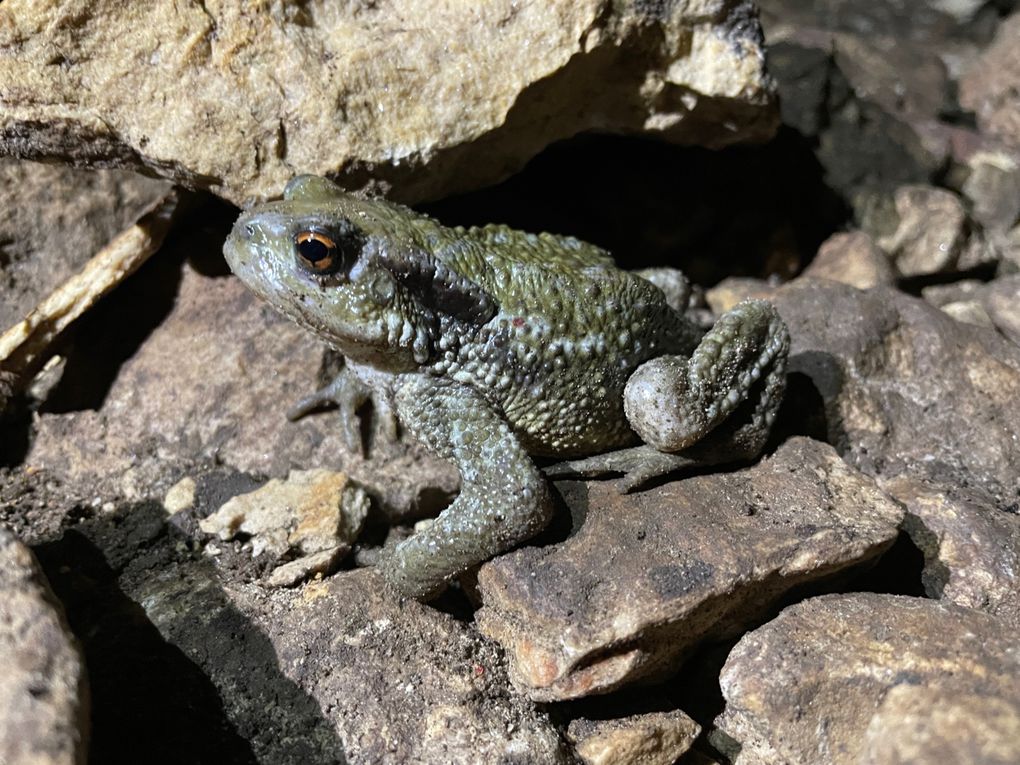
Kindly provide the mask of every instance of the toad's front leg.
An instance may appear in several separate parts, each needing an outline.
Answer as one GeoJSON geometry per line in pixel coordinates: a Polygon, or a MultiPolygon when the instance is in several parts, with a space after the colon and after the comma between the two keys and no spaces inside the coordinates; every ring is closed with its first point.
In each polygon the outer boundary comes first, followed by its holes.
{"type": "Polygon", "coordinates": [[[550,521],[552,506],[546,481],[518,441],[500,412],[475,391],[464,385],[413,374],[400,382],[396,395],[397,414],[405,427],[428,449],[453,462],[462,475],[460,496],[430,525],[399,544],[381,564],[385,578],[401,594],[423,600],[437,595],[452,577],[493,556],[506,551],[542,530],[550,521]]]}

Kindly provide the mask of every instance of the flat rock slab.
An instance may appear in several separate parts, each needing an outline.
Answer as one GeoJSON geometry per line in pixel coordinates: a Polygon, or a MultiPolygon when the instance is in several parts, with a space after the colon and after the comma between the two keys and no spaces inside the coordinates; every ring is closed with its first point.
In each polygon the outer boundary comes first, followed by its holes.
{"type": "Polygon", "coordinates": [[[67,626],[63,613],[31,551],[4,528],[0,527],[0,668],[0,763],[7,765],[73,765],[86,762],[88,731],[88,697],[84,666],[74,638],[67,626]]]}
{"type": "Polygon", "coordinates": [[[717,145],[769,137],[778,125],[772,82],[766,75],[760,30],[751,0],[720,4],[660,4],[565,0],[537,3],[415,0],[396,4],[274,3],[254,9],[242,0],[181,4],[172,0],[125,4],[112,0],[78,4],[8,0],[0,10],[0,152],[23,157],[142,168],[187,185],[209,189],[238,204],[277,195],[295,173],[331,174],[350,187],[383,180],[406,202],[498,181],[550,143],[589,129],[641,132],[679,141],[717,145]]]}
{"type": "Polygon", "coordinates": [[[904,477],[881,482],[882,487],[905,506],[907,514],[903,526],[926,559],[922,577],[926,593],[931,597],[991,613],[1020,632],[1020,506],[999,509],[988,495],[976,489],[967,490],[904,477]]]}
{"type": "Polygon", "coordinates": [[[478,578],[484,605],[476,614],[480,630],[507,648],[514,684],[537,700],[558,700],[608,692],[626,683],[674,671],[689,651],[706,638],[731,634],[762,616],[778,596],[797,585],[818,580],[874,558],[895,540],[902,511],[870,479],[846,466],[830,446],[804,438],[794,438],[755,467],[737,472],[693,477],[633,495],[619,495],[610,483],[563,485],[566,503],[587,515],[579,532],[560,546],[522,549],[483,565],[478,578]]]}
{"type": "Polygon", "coordinates": [[[811,764],[822,762],[832,765],[896,765],[904,763],[953,763],[957,765],[1006,765],[1020,761],[1020,652],[1015,629],[984,613],[928,600],[876,593],[817,597],[787,608],[775,620],[742,638],[731,652],[720,680],[727,707],[717,724],[743,746],[734,765],[811,764]]]}
{"type": "Polygon", "coordinates": [[[800,279],[774,292],[772,298],[791,331],[790,373],[808,377],[823,402],[829,441],[856,467],[869,475],[929,477],[944,484],[979,485],[1003,508],[1020,501],[1020,391],[1020,348],[992,329],[961,323],[926,302],[886,287],[863,291],[829,281],[800,279]]]}
{"type": "Polygon", "coordinates": [[[585,765],[671,765],[690,748],[701,730],[701,726],[681,710],[666,712],[650,712],[609,719],[592,719],[580,718],[573,720],[568,727],[567,736],[585,765]]]}
{"type": "Polygon", "coordinates": [[[572,761],[548,717],[525,699],[508,692],[505,663],[496,647],[481,638],[470,626],[434,609],[412,601],[400,602],[384,591],[382,579],[369,569],[345,572],[295,590],[267,590],[255,584],[223,584],[205,563],[182,560],[157,577],[136,568],[143,578],[126,582],[127,591],[140,603],[162,636],[198,664],[222,696],[227,719],[252,745],[260,762],[296,765],[309,762],[464,764],[513,761],[516,756],[537,763],[566,763],[572,761]],[[265,697],[277,698],[279,709],[266,709],[265,697]]]}

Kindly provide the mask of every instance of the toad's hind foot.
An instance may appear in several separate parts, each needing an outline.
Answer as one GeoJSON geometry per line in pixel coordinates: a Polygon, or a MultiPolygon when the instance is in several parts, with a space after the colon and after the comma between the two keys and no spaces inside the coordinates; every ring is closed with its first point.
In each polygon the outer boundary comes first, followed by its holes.
{"type": "MultiPolygon", "coordinates": [[[[743,449],[756,444],[755,452],[763,447],[785,388],[786,365],[790,341],[787,328],[774,307],[766,301],[748,299],[722,316],[700,342],[690,359],[680,356],[665,356],[650,360],[636,370],[625,387],[624,406],[628,421],[644,442],[663,452],[676,453],[691,447],[740,410],[750,418],[741,424],[740,443],[743,449]],[[754,403],[746,413],[748,401],[754,403]]],[[[736,454],[734,459],[754,454],[736,454]]]]}
{"type": "Polygon", "coordinates": [[[698,467],[700,463],[696,459],[680,454],[671,454],[659,451],[649,445],[642,445],[580,459],[565,461],[544,468],[545,475],[551,479],[588,478],[595,478],[613,474],[624,474],[615,487],[622,493],[628,493],[640,487],[655,478],[686,468],[698,467]]]}

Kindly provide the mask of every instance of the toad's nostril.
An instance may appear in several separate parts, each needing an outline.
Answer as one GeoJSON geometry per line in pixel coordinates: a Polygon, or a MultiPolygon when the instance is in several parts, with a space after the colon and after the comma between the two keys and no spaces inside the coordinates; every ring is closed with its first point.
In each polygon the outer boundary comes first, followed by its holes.
{"type": "Polygon", "coordinates": [[[248,224],[243,227],[243,231],[245,238],[251,239],[255,236],[256,230],[253,224],[248,224]]]}

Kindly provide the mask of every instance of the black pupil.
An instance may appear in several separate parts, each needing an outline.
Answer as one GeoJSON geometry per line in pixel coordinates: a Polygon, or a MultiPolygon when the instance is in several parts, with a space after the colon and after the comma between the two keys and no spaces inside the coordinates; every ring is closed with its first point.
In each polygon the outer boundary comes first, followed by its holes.
{"type": "Polygon", "coordinates": [[[310,238],[298,243],[298,249],[300,254],[304,259],[313,264],[317,264],[329,258],[332,248],[328,246],[320,240],[310,238]]]}

